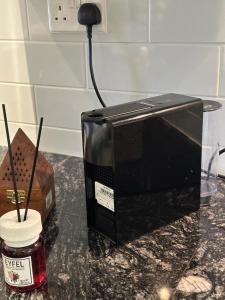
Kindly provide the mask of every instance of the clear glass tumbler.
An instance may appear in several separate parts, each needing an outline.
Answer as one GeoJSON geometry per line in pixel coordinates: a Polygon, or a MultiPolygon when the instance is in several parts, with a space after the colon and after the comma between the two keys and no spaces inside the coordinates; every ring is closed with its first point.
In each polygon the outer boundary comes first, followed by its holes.
{"type": "Polygon", "coordinates": [[[218,163],[219,153],[220,127],[221,128],[220,124],[221,118],[222,104],[218,102],[209,100],[204,101],[203,125],[202,148],[202,155],[201,178],[201,205],[208,205],[210,198],[217,190],[218,163]]]}

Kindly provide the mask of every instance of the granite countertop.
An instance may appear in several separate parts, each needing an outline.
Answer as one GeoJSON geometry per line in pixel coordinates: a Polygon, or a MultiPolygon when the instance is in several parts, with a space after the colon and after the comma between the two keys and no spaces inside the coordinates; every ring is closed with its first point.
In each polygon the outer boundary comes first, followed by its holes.
{"type": "Polygon", "coordinates": [[[172,299],[225,299],[225,195],[225,182],[219,180],[219,190],[208,207],[202,207],[199,211],[184,217],[126,244],[122,247],[116,248],[111,242],[94,232],[88,231],[86,223],[86,214],[84,190],[83,167],[81,158],[47,154],[47,159],[54,165],[57,203],[56,208],[52,211],[44,228],[44,237],[46,246],[48,277],[47,283],[38,290],[24,294],[18,294],[6,290],[3,279],[2,265],[0,265],[1,273],[0,286],[1,300],[8,299],[47,299],[105,299],[146,299],[150,300],[157,299],[165,300],[172,299]]]}

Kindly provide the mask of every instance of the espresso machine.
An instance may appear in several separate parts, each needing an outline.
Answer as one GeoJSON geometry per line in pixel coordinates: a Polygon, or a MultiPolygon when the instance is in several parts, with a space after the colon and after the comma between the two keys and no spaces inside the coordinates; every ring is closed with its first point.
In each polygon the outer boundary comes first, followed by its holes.
{"type": "Polygon", "coordinates": [[[200,205],[202,135],[203,113],[203,101],[198,98],[175,94],[164,95],[110,107],[90,111],[82,113],[82,131],[87,213],[88,226],[100,232],[118,244],[132,240],[143,234],[151,231],[170,222],[199,209],[200,205]]]}

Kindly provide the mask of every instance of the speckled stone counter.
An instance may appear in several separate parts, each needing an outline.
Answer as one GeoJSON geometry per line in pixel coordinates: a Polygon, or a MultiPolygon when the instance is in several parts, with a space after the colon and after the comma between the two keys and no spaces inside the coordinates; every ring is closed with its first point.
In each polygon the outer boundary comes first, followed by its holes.
{"type": "Polygon", "coordinates": [[[158,229],[118,248],[106,239],[87,229],[84,189],[83,170],[82,160],[75,157],[47,154],[47,158],[54,166],[55,171],[56,193],[57,204],[45,225],[44,236],[46,248],[48,275],[48,282],[38,290],[25,294],[16,294],[5,289],[1,264],[0,300],[9,299],[57,299],[61,300],[74,299],[156,299],[225,299],[225,182],[219,180],[219,190],[209,207],[202,207],[199,212],[193,213],[158,229]]]}

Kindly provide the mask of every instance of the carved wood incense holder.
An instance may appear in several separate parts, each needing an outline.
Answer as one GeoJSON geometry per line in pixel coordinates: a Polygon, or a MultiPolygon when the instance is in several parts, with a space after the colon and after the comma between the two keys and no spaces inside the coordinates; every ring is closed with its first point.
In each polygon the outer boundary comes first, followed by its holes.
{"type": "MultiPolygon", "coordinates": [[[[13,156],[13,163],[15,172],[16,182],[19,198],[19,204],[20,208],[25,208],[31,175],[33,162],[35,151],[35,146],[21,129],[19,129],[16,134],[11,144],[13,156]]],[[[30,201],[29,208],[39,211],[42,217],[42,222],[44,222],[53,207],[55,203],[54,171],[51,165],[39,151],[38,155],[30,201]]],[[[15,195],[13,187],[12,176],[10,165],[9,153],[7,151],[0,168],[0,216],[12,210],[15,210],[16,205],[15,200],[15,195]]]]}

